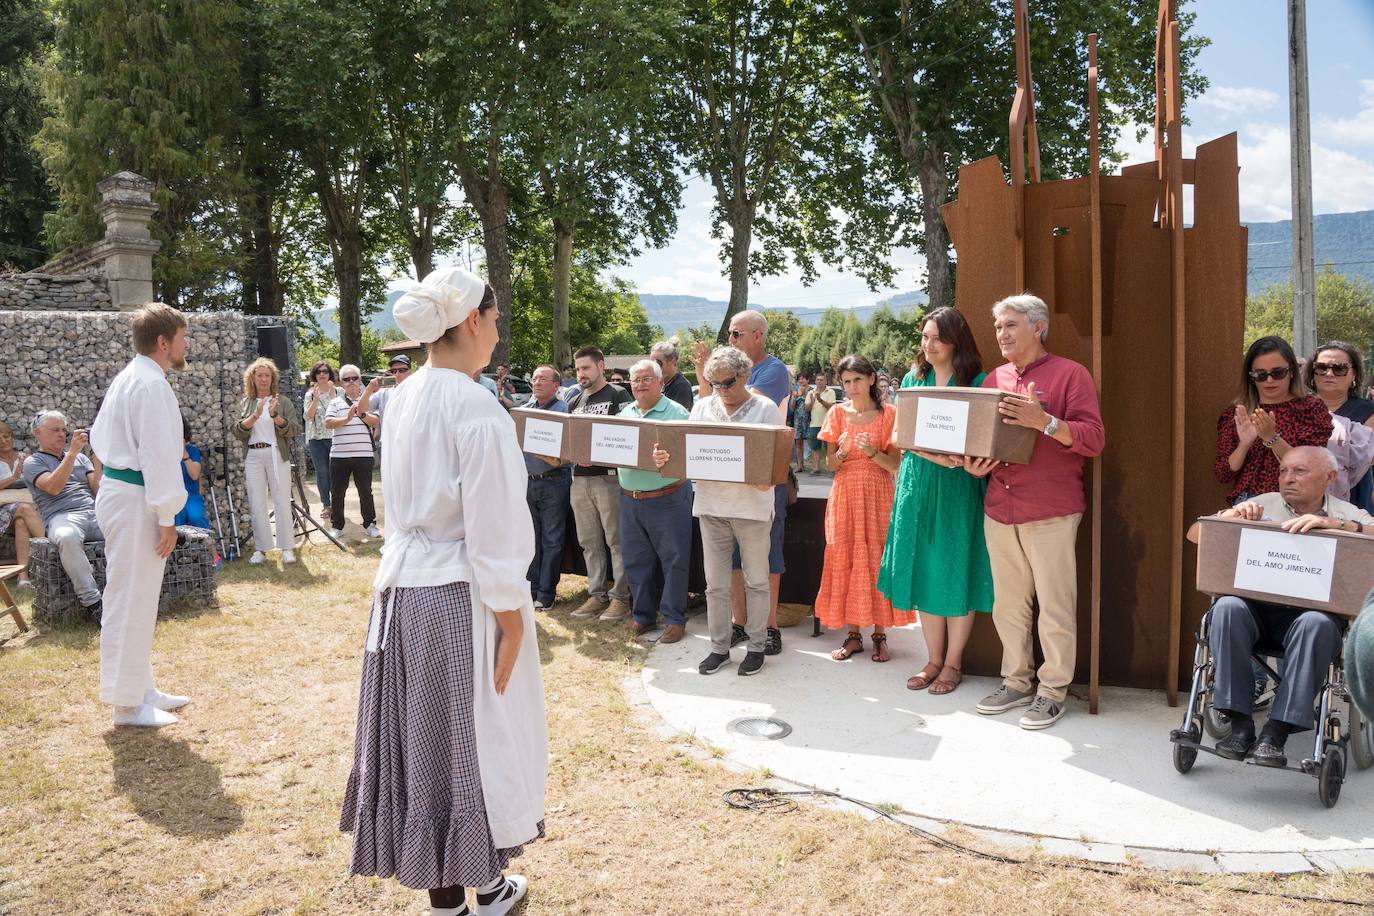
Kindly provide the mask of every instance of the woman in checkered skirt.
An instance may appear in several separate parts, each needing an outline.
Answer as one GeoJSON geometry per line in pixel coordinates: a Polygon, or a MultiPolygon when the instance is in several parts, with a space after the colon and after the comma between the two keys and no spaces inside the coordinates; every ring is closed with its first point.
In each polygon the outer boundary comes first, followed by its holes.
{"type": "Polygon", "coordinates": [[[387,494],[386,533],[364,656],[354,760],[346,791],[340,828],[354,835],[350,873],[396,878],[404,887],[429,890],[431,913],[441,916],[467,915],[466,888],[476,888],[476,913],[504,915],[525,895],[526,879],[502,872],[525,844],[543,835],[548,732],[527,573],[533,554],[533,530],[525,500],[526,470],[509,415],[473,377],[488,363],[497,338],[495,296],[482,279],[460,268],[441,268],[396,303],[393,317],[407,336],[430,344],[428,364],[391,397],[383,430],[382,474],[387,494]]]}

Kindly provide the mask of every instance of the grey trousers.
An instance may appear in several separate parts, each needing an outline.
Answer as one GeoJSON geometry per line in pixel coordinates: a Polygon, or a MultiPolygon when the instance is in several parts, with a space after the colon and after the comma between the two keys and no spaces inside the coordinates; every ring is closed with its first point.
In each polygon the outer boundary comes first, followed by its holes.
{"type": "Polygon", "coordinates": [[[45,523],[48,540],[57,546],[61,563],[72,582],[81,605],[89,607],[101,599],[101,592],[96,584],[90,563],[84,552],[84,542],[104,539],[96,518],[96,510],[57,511],[45,523]]]}
{"type": "Polygon", "coordinates": [[[1253,710],[1254,680],[1250,652],[1260,640],[1283,645],[1285,661],[1282,680],[1276,691],[1269,718],[1289,723],[1297,732],[1314,727],[1314,700],[1341,648],[1341,627],[1333,617],[1322,612],[1226,596],[1218,599],[1209,611],[1208,640],[1215,663],[1215,708],[1250,715],[1253,710]]]}
{"type": "Polygon", "coordinates": [[[587,569],[588,594],[604,602],[614,599],[628,602],[630,597],[629,586],[624,571],[620,540],[619,510],[620,490],[618,476],[614,473],[605,475],[573,477],[570,496],[579,542],[587,569]],[[609,572],[613,577],[613,584],[608,594],[605,585],[609,572]],[[608,568],[607,547],[610,554],[608,568]]]}
{"type": "Polygon", "coordinates": [[[729,654],[732,629],[731,592],[732,560],[736,543],[740,548],[741,568],[745,584],[746,631],[748,635],[748,652],[761,652],[765,650],[770,602],[769,559],[771,520],[750,520],[701,515],[698,520],[702,540],[709,635],[714,653],[729,654]]]}

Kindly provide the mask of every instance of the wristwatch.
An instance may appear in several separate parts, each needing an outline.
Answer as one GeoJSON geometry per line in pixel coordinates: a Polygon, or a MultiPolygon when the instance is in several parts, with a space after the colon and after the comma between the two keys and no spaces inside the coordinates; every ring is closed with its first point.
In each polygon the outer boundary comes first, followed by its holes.
{"type": "Polygon", "coordinates": [[[1043,431],[1044,435],[1053,437],[1059,428],[1060,424],[1059,419],[1051,415],[1043,431]]]}

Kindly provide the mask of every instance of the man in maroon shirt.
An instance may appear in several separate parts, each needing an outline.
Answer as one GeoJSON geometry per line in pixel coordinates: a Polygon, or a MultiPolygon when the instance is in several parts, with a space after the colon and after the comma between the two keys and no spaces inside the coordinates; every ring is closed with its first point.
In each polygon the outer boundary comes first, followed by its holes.
{"type": "Polygon", "coordinates": [[[991,716],[1019,706],[1030,706],[1019,721],[1024,729],[1046,729],[1064,715],[1067,689],[1075,668],[1077,588],[1076,533],[1086,505],[1082,479],[1083,459],[1101,454],[1106,438],[1092,375],[1082,365],[1047,352],[1044,343],[1049,334],[1048,306],[1036,296],[1025,294],[1006,298],[992,307],[999,348],[1007,363],[990,372],[982,385],[1020,394],[1001,401],[1002,422],[1031,428],[1042,434],[1027,465],[1000,464],[991,460],[965,459],[966,468],[976,476],[988,476],[984,524],[994,586],[993,620],[1003,646],[1002,685],[977,705],[977,712],[991,716]],[[1033,666],[1032,598],[1039,602],[1038,634],[1045,660],[1036,673],[1033,666]]]}

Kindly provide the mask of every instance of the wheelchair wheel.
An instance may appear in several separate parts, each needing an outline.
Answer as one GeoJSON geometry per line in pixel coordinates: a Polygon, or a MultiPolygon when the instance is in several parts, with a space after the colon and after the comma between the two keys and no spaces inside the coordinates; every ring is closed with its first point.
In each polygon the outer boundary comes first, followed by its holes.
{"type": "Polygon", "coordinates": [[[1335,806],[1339,798],[1345,771],[1344,757],[1338,748],[1329,748],[1324,755],[1318,776],[1318,789],[1319,797],[1324,807],[1330,808],[1335,806]]]}
{"type": "Polygon", "coordinates": [[[1349,701],[1349,738],[1355,762],[1358,769],[1366,769],[1374,764],[1374,724],[1365,719],[1352,701],[1349,701]]]}
{"type": "MultiPolygon", "coordinates": [[[[1187,747],[1174,742],[1172,758],[1175,769],[1181,774],[1187,774],[1195,763],[1198,753],[1197,748],[1187,747]]],[[[1198,741],[1200,737],[1200,732],[1196,724],[1189,729],[1188,736],[1194,741],[1198,741]]]]}
{"type": "Polygon", "coordinates": [[[1232,726],[1229,717],[1215,708],[1211,703],[1209,697],[1205,695],[1199,698],[1199,702],[1202,708],[1204,728],[1207,734],[1218,740],[1223,740],[1231,736],[1232,726]]]}

